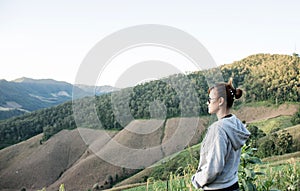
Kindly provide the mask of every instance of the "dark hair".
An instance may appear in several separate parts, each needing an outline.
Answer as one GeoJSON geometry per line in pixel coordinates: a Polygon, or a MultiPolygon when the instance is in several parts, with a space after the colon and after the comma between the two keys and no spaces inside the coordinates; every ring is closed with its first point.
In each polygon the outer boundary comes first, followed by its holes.
{"type": "Polygon", "coordinates": [[[230,78],[228,82],[229,83],[223,83],[225,82],[219,83],[218,83],[214,86],[210,88],[209,88],[208,92],[209,94],[212,89],[216,89],[219,97],[223,97],[226,101],[228,109],[229,108],[231,108],[233,104],[234,100],[234,99],[238,99],[242,96],[243,92],[242,90],[238,88],[239,89],[234,88],[232,81],[232,78],[230,78]]]}

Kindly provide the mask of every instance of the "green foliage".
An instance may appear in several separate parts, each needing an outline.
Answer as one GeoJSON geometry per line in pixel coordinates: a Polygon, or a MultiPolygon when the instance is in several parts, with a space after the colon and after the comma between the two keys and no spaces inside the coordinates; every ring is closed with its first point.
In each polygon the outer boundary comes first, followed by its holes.
{"type": "Polygon", "coordinates": [[[254,151],[256,151],[256,149],[254,148],[252,148],[248,145],[242,147],[242,152],[240,160],[239,173],[239,185],[241,189],[241,190],[250,191],[255,191],[258,189],[257,188],[254,182],[257,179],[257,175],[262,175],[262,173],[260,172],[256,172],[253,167],[253,164],[261,164],[261,160],[258,158],[254,156],[254,151]]]}
{"type": "Polygon", "coordinates": [[[275,153],[274,152],[276,147],[275,142],[274,140],[276,136],[269,136],[261,140],[260,141],[258,144],[259,145],[258,148],[259,150],[257,154],[258,156],[265,157],[275,155],[275,153]]]}
{"type": "Polygon", "coordinates": [[[269,134],[269,135],[264,137],[257,142],[258,150],[258,151],[257,155],[261,157],[266,157],[276,155],[280,155],[293,152],[294,151],[293,146],[293,139],[292,135],[285,130],[280,131],[282,132],[276,133],[269,134]]]}
{"type": "Polygon", "coordinates": [[[0,120],[7,119],[11,117],[20,115],[26,113],[23,111],[21,111],[17,109],[10,109],[12,110],[1,111],[0,109],[0,120]]]}
{"type": "Polygon", "coordinates": [[[0,149],[13,144],[20,142],[38,134],[46,130],[46,135],[44,136],[44,140],[49,137],[63,129],[72,129],[76,128],[75,122],[72,113],[72,104],[73,103],[69,102],[52,108],[44,109],[38,111],[26,114],[3,121],[0,121],[0,149]]]}
{"type": "Polygon", "coordinates": [[[291,153],[293,150],[293,139],[292,135],[285,130],[281,131],[279,135],[276,143],[277,149],[276,148],[277,154],[282,155],[282,154],[291,153]]]}
{"type": "MultiPolygon", "coordinates": [[[[241,191],[280,191],[278,190],[297,191],[300,187],[300,161],[290,157],[290,155],[286,156],[289,160],[284,159],[279,164],[275,162],[262,163],[260,159],[254,156],[256,149],[248,145],[242,148],[241,160],[239,170],[239,185],[241,191]]],[[[139,186],[134,188],[127,189],[123,189],[129,191],[142,191],[146,190],[151,191],[167,190],[190,191],[195,191],[190,181],[191,177],[195,172],[197,167],[194,160],[194,150],[188,149],[191,154],[183,157],[191,157],[190,161],[194,161],[193,163],[184,167],[178,167],[178,170],[169,174],[168,178],[163,180],[158,177],[154,178],[154,177],[147,178],[146,185],[139,186]]],[[[275,161],[280,160],[277,158],[269,158],[275,161]]],[[[298,155],[293,155],[293,157],[299,157],[299,153],[298,155]]]]}
{"type": "Polygon", "coordinates": [[[259,191],[279,190],[297,191],[300,187],[300,162],[295,161],[295,157],[290,159],[280,164],[275,164],[277,165],[270,163],[264,164],[257,167],[258,168],[262,171],[264,171],[265,176],[260,176],[255,182],[257,185],[259,191]]]}
{"type": "Polygon", "coordinates": [[[288,116],[281,116],[249,124],[247,127],[251,134],[250,138],[246,143],[251,143],[254,147],[258,148],[257,156],[261,157],[265,157],[277,155],[281,155],[299,150],[298,146],[297,137],[296,129],[291,132],[290,130],[287,130],[287,127],[293,126],[291,122],[292,117],[288,116]],[[296,136],[295,140],[293,136],[296,136]]]}
{"type": "Polygon", "coordinates": [[[299,162],[298,164],[294,163],[295,164],[291,164],[287,165],[275,174],[275,181],[273,182],[277,182],[274,184],[278,186],[278,188],[285,189],[292,191],[297,191],[300,187],[300,173],[299,162]]]}
{"type": "Polygon", "coordinates": [[[133,89],[130,100],[130,107],[132,115],[136,118],[149,118],[151,117],[149,109],[151,103],[152,103],[156,100],[162,103],[166,108],[166,117],[168,118],[172,117],[187,116],[197,116],[200,114],[206,114],[206,99],[208,86],[204,76],[203,72],[197,72],[197,73],[186,75],[188,76],[176,74],[165,79],[150,82],[140,85],[135,86],[133,89]]]}
{"type": "Polygon", "coordinates": [[[299,102],[300,98],[299,85],[298,87],[300,76],[299,70],[300,66],[300,61],[299,57],[284,55],[256,54],[248,57],[240,61],[235,62],[231,65],[224,65],[222,71],[228,71],[227,74],[223,74],[225,80],[226,78],[231,76],[235,77],[238,76],[238,85],[242,85],[246,93],[245,98],[246,102],[260,101],[264,101],[268,100],[276,104],[282,103],[286,101],[299,102]]]}
{"type": "Polygon", "coordinates": [[[247,126],[248,131],[251,133],[250,139],[247,140],[248,145],[251,141],[251,144],[255,147],[257,147],[257,143],[256,145],[258,139],[259,139],[266,136],[266,133],[265,133],[260,129],[256,126],[251,124],[247,126]]]}
{"type": "Polygon", "coordinates": [[[292,124],[295,125],[300,124],[300,106],[298,110],[295,114],[294,114],[291,120],[292,124]]]}
{"type": "MultiPolygon", "coordinates": [[[[300,163],[293,159],[291,159],[286,165],[286,161],[283,165],[274,165],[266,164],[262,163],[260,159],[254,156],[256,149],[248,145],[242,148],[241,160],[239,170],[239,185],[241,191],[276,191],[280,190],[297,191],[300,185],[300,163]]],[[[123,190],[132,191],[141,191],[143,190],[156,191],[162,190],[195,191],[192,185],[190,180],[192,176],[196,170],[198,164],[191,164],[184,167],[179,167],[177,171],[170,173],[167,179],[162,179],[151,177],[147,179],[146,185],[141,186],[123,190]]],[[[193,158],[193,153],[189,156],[193,158]]],[[[191,149],[189,152],[193,152],[191,149]]],[[[190,160],[193,161],[194,159],[190,160]]]]}
{"type": "Polygon", "coordinates": [[[61,184],[59,188],[59,191],[65,191],[65,189],[64,184],[61,184]]]}
{"type": "Polygon", "coordinates": [[[167,180],[171,174],[176,174],[183,175],[183,169],[187,168],[191,165],[195,167],[197,167],[198,163],[199,153],[199,146],[201,145],[195,145],[197,146],[191,147],[168,159],[164,159],[163,163],[152,168],[153,169],[149,172],[148,177],[152,177],[156,180],[160,179],[161,180],[167,180]]]}
{"type": "MultiPolygon", "coordinates": [[[[156,180],[152,178],[150,178],[147,180],[147,184],[145,190],[153,190],[157,191],[164,190],[185,191],[189,191],[195,190],[197,189],[194,189],[191,183],[191,177],[192,173],[196,170],[193,166],[189,165],[183,169],[181,168],[177,169],[182,172],[180,173],[170,173],[170,174],[167,180],[164,181],[160,180],[156,180]]],[[[133,191],[135,191],[135,189],[130,190],[133,191]]]]}

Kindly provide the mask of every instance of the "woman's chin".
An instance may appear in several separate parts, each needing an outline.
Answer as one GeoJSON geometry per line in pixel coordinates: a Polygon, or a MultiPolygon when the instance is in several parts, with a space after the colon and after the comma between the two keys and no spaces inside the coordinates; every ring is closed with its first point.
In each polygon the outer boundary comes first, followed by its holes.
{"type": "Polygon", "coordinates": [[[212,111],[213,110],[208,109],[208,113],[211,114],[215,113],[212,111]]]}

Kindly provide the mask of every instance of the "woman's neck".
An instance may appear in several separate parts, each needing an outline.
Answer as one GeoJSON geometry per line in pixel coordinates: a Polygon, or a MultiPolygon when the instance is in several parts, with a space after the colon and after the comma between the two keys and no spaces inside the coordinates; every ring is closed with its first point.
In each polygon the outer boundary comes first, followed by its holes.
{"type": "Polygon", "coordinates": [[[230,109],[229,109],[222,107],[221,107],[216,114],[218,119],[219,120],[230,114],[230,109]]]}

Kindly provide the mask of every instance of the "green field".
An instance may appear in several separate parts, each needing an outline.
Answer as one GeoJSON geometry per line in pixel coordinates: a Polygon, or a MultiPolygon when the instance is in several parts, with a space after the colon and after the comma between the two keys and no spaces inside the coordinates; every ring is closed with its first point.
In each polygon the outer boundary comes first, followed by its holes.
{"type": "Polygon", "coordinates": [[[263,120],[251,123],[252,125],[256,126],[262,130],[267,134],[268,134],[273,131],[277,131],[294,125],[291,122],[291,120],[292,116],[279,116],[277,117],[265,120],[263,120]]]}

